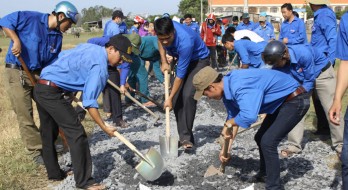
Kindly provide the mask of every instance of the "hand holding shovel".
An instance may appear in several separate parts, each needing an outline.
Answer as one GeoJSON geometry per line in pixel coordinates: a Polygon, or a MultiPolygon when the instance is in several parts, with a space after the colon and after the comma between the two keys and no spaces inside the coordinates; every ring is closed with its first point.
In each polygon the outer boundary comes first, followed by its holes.
{"type": "Polygon", "coordinates": [[[231,139],[232,131],[231,133],[232,125],[230,123],[226,123],[224,127],[226,128],[226,136],[224,136],[224,144],[222,148],[222,151],[219,156],[220,156],[220,161],[222,162],[219,169],[220,171],[220,172],[224,173],[225,171],[225,167],[230,159],[230,155],[228,151],[232,142],[232,137],[231,139]]]}
{"type": "MultiPolygon", "coordinates": [[[[161,155],[165,157],[177,157],[178,155],[178,138],[170,136],[170,107],[165,107],[166,115],[166,135],[164,136],[160,136],[159,139],[160,145],[161,155]]],[[[165,80],[165,96],[167,102],[169,95],[169,75],[167,71],[166,70],[164,74],[165,80]]]]}

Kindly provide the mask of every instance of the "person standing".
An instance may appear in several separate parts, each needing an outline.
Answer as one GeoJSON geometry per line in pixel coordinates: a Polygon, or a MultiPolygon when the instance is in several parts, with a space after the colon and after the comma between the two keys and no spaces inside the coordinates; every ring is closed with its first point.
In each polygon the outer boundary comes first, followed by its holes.
{"type": "MultiPolygon", "coordinates": [[[[340,59],[341,61],[338,71],[338,75],[337,80],[336,89],[333,102],[329,112],[330,123],[331,122],[334,124],[339,126],[343,121],[341,121],[342,98],[345,93],[348,86],[348,74],[347,76],[348,68],[348,50],[347,52],[348,46],[348,11],[341,17],[337,39],[336,54],[336,58],[340,59]]],[[[344,130],[343,145],[341,157],[342,167],[342,176],[343,190],[348,190],[348,108],[347,106],[344,118],[343,117],[344,122],[344,130]]]]}
{"type": "Polygon", "coordinates": [[[140,26],[142,25],[140,24],[143,24],[145,20],[141,17],[139,16],[135,16],[134,20],[133,18],[134,23],[132,27],[130,28],[129,33],[130,34],[134,34],[132,33],[138,34],[140,26]]]}
{"type": "Polygon", "coordinates": [[[58,127],[62,129],[66,135],[67,140],[70,150],[75,182],[77,188],[88,189],[103,189],[103,185],[96,184],[92,176],[92,160],[86,133],[72,105],[67,103],[62,94],[66,91],[70,92],[83,91],[83,96],[82,104],[86,108],[93,119],[108,136],[113,137],[115,128],[103,122],[98,111],[98,104],[97,100],[107,82],[108,76],[108,72],[107,65],[116,66],[122,61],[132,62],[130,56],[132,49],[130,41],[125,37],[121,35],[112,36],[105,47],[89,43],[81,44],[74,48],[69,50],[63,51],[53,63],[43,69],[37,84],[34,89],[34,97],[37,102],[38,111],[41,125],[41,136],[43,144],[43,157],[49,180],[61,181],[66,177],[66,173],[60,168],[54,143],[58,134],[58,127]]]}
{"type": "Polygon", "coordinates": [[[210,56],[211,66],[214,68],[218,68],[217,61],[217,54],[216,49],[217,41],[217,37],[221,35],[221,30],[220,25],[216,23],[216,18],[214,14],[212,13],[210,14],[209,14],[205,22],[203,22],[201,27],[201,31],[200,35],[204,42],[208,48],[210,52],[210,56]]]}
{"type": "Polygon", "coordinates": [[[180,145],[185,149],[189,149],[193,148],[194,142],[194,137],[192,132],[196,110],[197,101],[193,100],[194,90],[192,83],[193,76],[204,67],[209,65],[209,50],[200,37],[191,29],[177,22],[173,21],[166,16],[155,21],[155,29],[158,39],[158,47],[161,58],[161,68],[162,72],[170,72],[170,66],[167,61],[166,53],[178,59],[177,60],[176,75],[173,80],[172,87],[169,97],[164,103],[164,107],[174,108],[180,141],[180,145]]]}
{"type": "MultiPolygon", "coordinates": [[[[328,59],[328,62],[335,66],[335,54],[337,39],[337,29],[336,16],[332,9],[328,7],[329,1],[327,0],[310,0],[309,4],[311,8],[314,13],[314,23],[312,27],[311,44],[313,48],[317,49],[325,54],[328,59]]],[[[331,128],[328,122],[326,115],[327,115],[322,106],[322,102],[319,100],[318,93],[314,89],[312,98],[315,110],[317,117],[317,134],[328,134],[331,128]]],[[[328,100],[323,100],[331,103],[332,99],[328,100]]]]}
{"type": "Polygon", "coordinates": [[[259,20],[259,24],[254,30],[255,34],[256,33],[261,37],[267,42],[273,40],[275,40],[275,35],[273,30],[266,25],[266,18],[264,17],[260,17],[259,20]]]}
{"type": "Polygon", "coordinates": [[[248,30],[253,31],[255,29],[255,25],[254,22],[250,21],[250,18],[249,13],[243,13],[242,16],[242,20],[241,18],[242,22],[236,27],[236,30],[248,30]]]}
{"type": "MultiPolygon", "coordinates": [[[[123,12],[120,10],[115,10],[112,15],[112,20],[109,20],[105,25],[103,36],[109,38],[115,35],[120,34],[126,34],[127,32],[127,27],[125,23],[124,21],[123,23],[124,16],[123,12]]],[[[103,91],[103,109],[106,114],[106,118],[105,121],[111,122],[113,121],[112,116],[111,107],[111,103],[110,90],[113,88],[108,85],[106,85],[104,90],[103,91]]],[[[111,72],[115,72],[115,68],[114,70],[111,72]]]]}
{"type": "Polygon", "coordinates": [[[103,35],[104,36],[110,37],[119,34],[126,34],[127,32],[127,27],[125,23],[124,21],[123,23],[124,16],[122,11],[120,10],[115,10],[112,15],[112,19],[107,22],[106,22],[104,30],[103,35]]]}
{"type": "MultiPolygon", "coordinates": [[[[309,108],[309,95],[305,93],[301,93],[301,87],[295,79],[283,73],[274,70],[266,69],[247,69],[233,70],[224,77],[209,67],[205,67],[196,74],[193,79],[193,84],[196,89],[194,97],[197,101],[203,94],[209,98],[218,100],[222,99],[228,115],[221,134],[227,139],[231,139],[229,147],[235,141],[239,127],[244,128],[249,128],[253,123],[257,121],[258,114],[268,113],[254,137],[259,149],[260,161],[259,172],[253,178],[254,181],[261,182],[266,182],[266,190],[276,190],[283,189],[280,178],[280,163],[277,148],[281,141],[287,134],[303,117],[309,108]],[[228,131],[227,126],[232,126],[228,131]]],[[[230,158],[230,152],[227,158],[224,157],[221,150],[219,157],[222,162],[227,162],[230,158]]]]}
{"type": "Polygon", "coordinates": [[[279,37],[279,41],[281,41],[285,44],[289,45],[302,44],[307,43],[306,29],[305,26],[304,22],[293,14],[293,8],[291,4],[290,3],[286,3],[281,6],[281,8],[282,14],[285,20],[282,24],[281,27],[279,37]]]}
{"type": "Polygon", "coordinates": [[[0,26],[6,34],[11,40],[5,60],[5,87],[10,99],[12,107],[17,116],[17,120],[22,141],[29,154],[37,164],[44,164],[41,156],[42,144],[38,127],[35,124],[33,117],[32,95],[33,87],[27,75],[23,69],[18,59],[18,55],[23,59],[31,74],[38,77],[40,75],[41,69],[50,64],[58,57],[58,53],[61,51],[62,45],[63,32],[67,31],[72,25],[77,23],[79,16],[77,9],[74,5],[66,1],[62,1],[56,5],[54,11],[50,14],[28,11],[20,11],[14,12],[0,19],[0,26]]]}
{"type": "Polygon", "coordinates": [[[200,34],[200,29],[199,25],[195,22],[192,21],[192,15],[190,14],[185,14],[184,17],[183,25],[185,25],[189,27],[193,30],[198,34],[200,34]]]}

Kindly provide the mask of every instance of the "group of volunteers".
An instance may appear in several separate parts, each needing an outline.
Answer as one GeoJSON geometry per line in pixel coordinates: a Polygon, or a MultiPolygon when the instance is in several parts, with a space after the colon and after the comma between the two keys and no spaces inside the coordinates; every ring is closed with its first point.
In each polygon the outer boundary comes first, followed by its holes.
{"type": "MultiPolygon", "coordinates": [[[[197,108],[197,101],[203,96],[223,101],[227,111],[227,118],[222,131],[223,138],[230,139],[230,147],[236,138],[239,127],[247,128],[257,121],[258,113],[267,115],[254,137],[259,149],[260,159],[259,172],[252,178],[257,182],[265,182],[266,189],[282,189],[279,157],[289,157],[302,151],[301,143],[304,133],[304,117],[310,106],[310,97],[312,97],[318,119],[324,119],[330,131],[333,149],[341,157],[343,189],[348,189],[348,113],[341,119],[341,100],[348,85],[348,39],[348,13],[343,14],[338,28],[335,14],[328,6],[328,0],[309,0],[309,4],[314,13],[314,23],[309,44],[304,22],[294,12],[291,3],[286,3],[280,7],[284,18],[277,41],[271,23],[266,20],[267,13],[260,14],[258,23],[250,22],[248,13],[243,13],[240,23],[237,16],[232,16],[232,23],[227,19],[217,20],[214,14],[208,14],[207,19],[199,26],[193,19],[192,14],[186,14],[180,23],[172,20],[167,13],[151,22],[139,16],[134,17],[134,23],[128,30],[122,10],[115,10],[110,21],[106,23],[103,36],[92,38],[74,48],[62,51],[63,33],[79,21],[80,16],[76,7],[68,1],[59,2],[51,14],[28,11],[17,11],[0,19],[0,27],[11,40],[5,60],[5,87],[16,115],[23,144],[36,164],[44,164],[49,180],[60,181],[73,173],[77,188],[93,190],[105,189],[104,185],[97,183],[92,176],[92,162],[87,135],[81,122],[81,118],[70,102],[66,100],[65,95],[71,96],[72,92],[82,91],[81,102],[93,119],[106,134],[113,137],[117,127],[125,128],[129,126],[124,120],[122,114],[121,94],[130,89],[137,89],[143,94],[149,96],[148,81],[149,73],[152,68],[158,81],[163,84],[163,73],[172,71],[171,88],[169,96],[164,102],[164,108],[168,107],[174,111],[179,137],[179,146],[188,151],[194,149],[195,144],[193,127],[197,108]],[[60,133],[64,133],[71,156],[73,171],[63,171],[59,165],[55,143],[60,133]],[[228,62],[237,64],[238,69],[234,69],[225,76],[218,72],[217,49],[228,52],[228,62]],[[36,102],[40,120],[40,128],[36,126],[33,117],[32,99],[36,102]],[[98,110],[99,106],[97,99],[103,92],[103,108],[107,118],[103,119],[98,110]],[[277,150],[279,143],[288,135],[288,144],[281,152],[277,150]],[[337,80],[334,68],[336,58],[341,60],[337,80]],[[108,84],[108,80],[121,87],[119,91],[108,84]],[[37,79],[33,84],[30,75],[37,79]]],[[[144,98],[140,98],[143,105],[151,107],[155,105],[144,98]]],[[[225,157],[221,153],[219,157],[222,162],[228,162],[231,156],[225,157]]]]}

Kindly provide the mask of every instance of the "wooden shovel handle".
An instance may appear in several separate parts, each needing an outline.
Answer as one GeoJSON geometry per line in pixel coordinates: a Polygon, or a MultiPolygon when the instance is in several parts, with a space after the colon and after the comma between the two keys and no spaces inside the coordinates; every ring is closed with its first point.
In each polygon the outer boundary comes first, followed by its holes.
{"type": "Polygon", "coordinates": [[[29,71],[29,70],[27,66],[21,56],[18,56],[18,59],[21,64],[21,65],[23,69],[27,75],[33,86],[35,86],[36,82],[34,78],[29,71]]]}
{"type": "Polygon", "coordinates": [[[129,141],[119,133],[116,131],[114,131],[114,135],[129,148],[138,156],[143,160],[145,161],[153,167],[155,167],[141,152],[129,141]]]}
{"type": "MultiPolygon", "coordinates": [[[[166,116],[166,137],[170,137],[170,108],[168,107],[165,108],[166,114],[165,114],[166,116]]],[[[170,77],[168,72],[166,71],[164,72],[165,82],[165,99],[167,100],[169,97],[169,77],[170,77]]]]}
{"type": "MultiPolygon", "coordinates": [[[[159,117],[145,106],[143,105],[129,94],[127,91],[125,94],[126,98],[127,97],[130,99],[139,106],[143,108],[146,111],[156,118],[158,120],[159,117]]],[[[118,86],[108,79],[107,82],[107,83],[113,87],[117,90],[120,91],[120,88],[118,86]]]]}
{"type": "MultiPolygon", "coordinates": [[[[228,157],[228,151],[231,139],[229,138],[225,139],[224,140],[223,151],[222,156],[226,158],[228,157]]],[[[225,171],[225,167],[227,163],[228,162],[222,162],[220,166],[220,172],[224,173],[225,171]]],[[[231,130],[229,127],[227,130],[231,131],[231,130]]]]}

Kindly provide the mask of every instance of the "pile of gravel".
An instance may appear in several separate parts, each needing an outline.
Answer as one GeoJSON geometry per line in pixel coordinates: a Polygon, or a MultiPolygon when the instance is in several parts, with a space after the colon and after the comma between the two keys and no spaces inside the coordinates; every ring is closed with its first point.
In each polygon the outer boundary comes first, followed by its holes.
{"type": "MultiPolygon", "coordinates": [[[[152,189],[171,190],[193,190],[200,189],[204,190],[217,189],[242,189],[251,185],[250,177],[258,172],[259,156],[257,146],[253,139],[257,129],[252,129],[239,135],[233,146],[232,158],[226,167],[225,175],[219,176],[203,177],[207,169],[211,164],[217,167],[221,164],[218,159],[219,145],[215,142],[221,131],[226,115],[222,102],[204,99],[199,102],[194,127],[194,132],[196,143],[194,152],[187,153],[180,149],[178,158],[164,159],[165,165],[162,176],[154,182],[147,181],[135,171],[135,167],[139,161],[138,157],[128,148],[116,138],[110,138],[97,127],[95,129],[89,140],[93,163],[93,175],[97,182],[103,183],[110,189],[124,190],[139,189],[140,183],[152,189]]],[[[312,135],[311,131],[306,131],[304,141],[305,147],[302,153],[287,159],[281,159],[281,180],[284,185],[285,189],[299,190],[308,189],[314,190],[318,189],[341,189],[342,182],[341,177],[340,164],[335,153],[330,147],[330,142],[320,140],[312,135]]],[[[117,130],[130,141],[144,154],[152,147],[159,151],[159,135],[165,135],[165,115],[156,108],[151,109],[162,118],[156,124],[150,127],[153,117],[137,106],[132,105],[124,109],[124,118],[131,127],[117,130]]],[[[163,98],[163,86],[157,82],[151,81],[150,86],[152,96],[159,99],[163,98]]],[[[53,189],[72,189],[76,186],[72,176],[70,176],[53,189]]],[[[68,152],[62,156],[59,161],[63,169],[71,166],[70,156],[68,152]]],[[[173,136],[177,136],[175,117],[171,111],[171,132],[173,136]]],[[[264,183],[256,183],[254,189],[264,189],[264,183]]]]}

